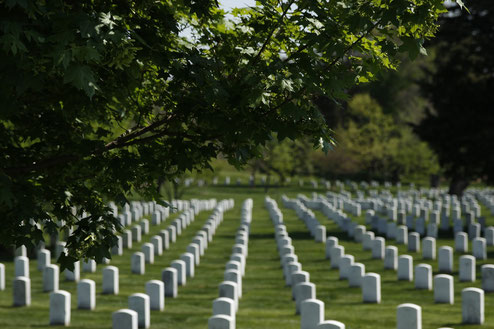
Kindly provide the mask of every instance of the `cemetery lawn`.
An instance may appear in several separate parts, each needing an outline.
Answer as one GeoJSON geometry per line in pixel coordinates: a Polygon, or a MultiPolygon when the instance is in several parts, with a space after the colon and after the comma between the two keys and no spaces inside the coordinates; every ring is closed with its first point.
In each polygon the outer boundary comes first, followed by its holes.
{"type": "MultiPolygon", "coordinates": [[[[245,276],[243,280],[243,296],[240,300],[236,327],[242,329],[300,329],[300,317],[295,314],[295,304],[291,297],[291,288],[285,286],[274,236],[274,227],[264,206],[264,188],[237,187],[233,186],[192,187],[187,190],[182,199],[235,198],[235,208],[224,213],[224,219],[196,269],[194,278],[187,278],[187,285],[179,287],[177,299],[166,298],[164,312],[151,311],[151,328],[188,329],[207,328],[207,321],[212,313],[212,301],[218,297],[218,285],[222,281],[225,264],[229,259],[237,230],[240,224],[240,211],[243,200],[251,197],[254,201],[245,276]]],[[[371,251],[363,251],[361,245],[350,239],[320,212],[315,211],[316,216],[327,229],[327,235],[337,236],[346,253],[354,255],[355,261],[365,264],[366,272],[375,272],[381,274],[382,304],[363,304],[360,288],[349,288],[347,281],[338,279],[339,271],[329,268],[329,260],[325,259],[323,243],[316,243],[294,211],[283,207],[281,200],[282,193],[295,198],[298,192],[309,196],[313,189],[292,187],[270,189],[267,194],[277,201],[303,270],[310,272],[310,281],[316,285],[317,298],[325,302],[325,319],[344,322],[347,328],[396,328],[396,307],[402,303],[413,303],[422,306],[423,328],[451,327],[456,328],[494,328],[494,293],[485,294],[485,322],[483,326],[473,325],[461,325],[461,289],[468,287],[480,287],[480,265],[493,262],[494,247],[488,247],[488,261],[477,261],[477,280],[473,283],[460,283],[457,277],[459,253],[454,253],[455,305],[434,304],[433,291],[415,290],[413,282],[397,281],[396,271],[383,269],[383,261],[371,259],[371,251]]],[[[161,279],[161,270],[186,251],[186,247],[210,215],[212,211],[202,211],[162,256],[155,256],[155,264],[146,264],[146,273],[142,275],[131,274],[130,265],[131,254],[136,251],[155,234],[166,227],[177,214],[172,215],[159,226],[150,225],[150,234],[144,236],[140,243],[134,242],[131,250],[124,249],[123,256],[113,256],[110,265],[118,266],[120,277],[120,292],[117,296],[101,295],[103,265],[99,264],[96,273],[81,273],[81,279],[87,278],[96,281],[96,310],[90,311],[77,309],[76,283],[65,281],[64,273],[60,273],[60,289],[71,292],[71,328],[112,328],[112,312],[127,307],[127,299],[132,293],[145,292],[145,282],[154,279],[161,279]]],[[[12,284],[14,270],[12,259],[2,260],[6,267],[6,289],[0,292],[0,328],[49,328],[49,293],[42,293],[42,274],[38,272],[34,254],[30,254],[30,271],[32,295],[32,304],[28,307],[12,307],[12,284]]],[[[437,261],[423,261],[420,253],[409,253],[404,246],[400,246],[391,241],[386,244],[398,246],[399,255],[408,254],[414,257],[414,266],[420,263],[432,264],[435,276],[437,272],[437,261]]],[[[440,237],[436,243],[437,248],[444,245],[454,246],[452,237],[440,237]]],[[[482,208],[482,212],[487,218],[487,225],[494,225],[494,217],[487,215],[487,209],[482,208]]],[[[363,216],[357,219],[363,223],[363,216]]],[[[323,188],[316,192],[324,193],[323,188]]]]}

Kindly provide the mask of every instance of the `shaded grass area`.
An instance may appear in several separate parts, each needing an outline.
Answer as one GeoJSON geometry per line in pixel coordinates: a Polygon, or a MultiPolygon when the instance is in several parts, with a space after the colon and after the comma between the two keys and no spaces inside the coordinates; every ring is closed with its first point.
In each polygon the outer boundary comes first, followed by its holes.
{"type": "MultiPolygon", "coordinates": [[[[236,232],[240,224],[241,203],[247,198],[253,198],[254,202],[245,277],[243,279],[243,294],[237,315],[237,328],[246,329],[270,328],[277,329],[300,329],[300,317],[295,314],[295,304],[291,299],[291,288],[285,286],[274,236],[274,228],[264,207],[265,190],[261,187],[252,188],[232,186],[189,188],[184,198],[215,199],[235,198],[235,208],[224,213],[224,219],[196,269],[194,278],[188,278],[185,286],[179,288],[178,298],[166,298],[164,312],[151,311],[151,328],[207,328],[207,321],[212,312],[212,301],[218,297],[218,285],[223,279],[223,271],[230,256],[236,232]]],[[[356,261],[364,263],[367,271],[381,274],[382,304],[363,304],[360,288],[348,288],[348,282],[339,280],[339,271],[329,268],[329,260],[324,259],[324,244],[316,243],[294,211],[283,207],[281,201],[282,193],[294,198],[299,192],[309,195],[313,188],[284,187],[269,190],[268,194],[276,200],[283,213],[287,229],[304,270],[310,272],[311,282],[316,283],[317,297],[325,302],[326,318],[344,322],[347,328],[395,328],[396,306],[401,303],[410,302],[423,306],[423,328],[437,328],[444,326],[459,328],[480,328],[480,326],[461,326],[461,289],[468,287],[480,287],[480,265],[485,262],[477,262],[477,281],[473,283],[459,283],[455,277],[455,306],[434,304],[432,291],[415,291],[413,282],[397,281],[395,271],[383,269],[383,260],[372,260],[370,251],[363,251],[361,246],[350,239],[320,212],[315,211],[317,218],[327,227],[328,235],[338,236],[346,252],[355,256],[356,261]]],[[[81,273],[81,278],[95,279],[97,290],[96,310],[92,311],[77,310],[76,283],[65,281],[64,274],[60,275],[60,289],[69,291],[72,295],[72,328],[111,328],[111,313],[121,308],[126,308],[128,295],[145,291],[145,284],[148,280],[161,278],[161,270],[180,257],[196,233],[206,221],[212,211],[205,211],[197,215],[195,220],[162,256],[155,256],[155,265],[146,264],[146,273],[142,275],[131,274],[130,267],[131,253],[141,250],[142,244],[149,241],[152,236],[168,226],[177,214],[172,215],[166,222],[158,227],[150,225],[150,234],[143,237],[142,243],[133,243],[133,250],[125,250],[123,256],[114,256],[110,265],[118,266],[120,273],[120,292],[118,296],[101,295],[103,265],[99,265],[96,274],[81,273]]],[[[0,293],[0,328],[27,328],[48,327],[49,315],[48,293],[43,293],[41,273],[36,270],[36,260],[31,260],[30,267],[32,286],[33,303],[30,307],[13,308],[11,283],[13,278],[13,262],[5,262],[7,275],[6,290],[0,293]]],[[[493,294],[486,294],[486,322],[483,328],[494,328],[493,294]]],[[[414,265],[429,262],[437,272],[437,261],[422,261],[420,253],[408,253],[405,247],[399,246],[399,254],[411,254],[414,258],[414,265]]],[[[436,246],[452,245],[452,241],[448,239],[439,239],[436,246]]],[[[455,273],[458,268],[458,255],[455,253],[455,273]]],[[[489,246],[489,258],[493,255],[494,249],[489,246]]],[[[487,223],[494,224],[493,218],[488,216],[487,223]]],[[[363,222],[363,217],[356,219],[363,222]]]]}

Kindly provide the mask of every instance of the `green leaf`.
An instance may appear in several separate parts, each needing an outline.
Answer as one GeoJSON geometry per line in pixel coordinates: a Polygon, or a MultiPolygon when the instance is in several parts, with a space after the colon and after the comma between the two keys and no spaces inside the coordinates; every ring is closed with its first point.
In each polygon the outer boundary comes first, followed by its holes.
{"type": "Polygon", "coordinates": [[[77,89],[84,90],[87,96],[91,99],[94,95],[96,90],[98,90],[92,70],[88,66],[84,65],[76,64],[71,64],[65,73],[64,78],[64,83],[69,83],[77,88],[77,89]]]}

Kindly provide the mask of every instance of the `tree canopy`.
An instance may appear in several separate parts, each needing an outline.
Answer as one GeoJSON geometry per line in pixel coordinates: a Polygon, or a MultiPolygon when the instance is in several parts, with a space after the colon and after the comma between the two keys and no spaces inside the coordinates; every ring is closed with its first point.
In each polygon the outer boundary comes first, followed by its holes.
{"type": "Polygon", "coordinates": [[[441,166],[450,181],[450,193],[460,195],[472,180],[480,179],[489,183],[494,183],[494,155],[492,151],[494,136],[494,112],[492,111],[494,83],[494,2],[486,0],[477,0],[467,4],[469,12],[453,7],[450,13],[441,17],[441,25],[437,40],[433,43],[438,53],[434,61],[434,71],[426,75],[423,88],[432,105],[426,117],[416,128],[419,135],[431,145],[438,155],[441,166]]]}
{"type": "Polygon", "coordinates": [[[109,248],[115,241],[114,231],[121,228],[105,204],[109,198],[123,203],[132,190],[160,202],[158,178],[172,178],[188,170],[208,167],[210,159],[221,153],[234,165],[244,165],[275,132],[280,139],[309,136],[312,143],[327,148],[333,143],[331,132],[314,100],[322,94],[336,101],[345,99],[348,89],[359,83],[372,80],[380,70],[395,68],[398,52],[408,52],[412,58],[425,51],[422,43],[436,33],[439,14],[445,11],[442,0],[342,0],[337,2],[322,0],[261,0],[253,7],[233,10],[231,18],[213,0],[141,1],[66,1],[8,0],[0,3],[0,103],[2,107],[0,114],[0,215],[2,226],[0,236],[3,244],[30,245],[42,239],[43,232],[52,233],[61,228],[76,228],[67,240],[68,255],[63,254],[59,260],[68,267],[76,259],[110,257],[109,248]]]}

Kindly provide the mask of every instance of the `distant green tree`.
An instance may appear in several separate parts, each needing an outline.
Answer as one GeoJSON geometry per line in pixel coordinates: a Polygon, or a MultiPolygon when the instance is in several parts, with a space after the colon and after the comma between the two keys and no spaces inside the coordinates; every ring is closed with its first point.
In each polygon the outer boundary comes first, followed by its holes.
{"type": "Polygon", "coordinates": [[[335,129],[335,133],[338,143],[334,151],[325,156],[321,154],[316,156],[319,169],[327,175],[340,175],[363,179],[374,179],[398,181],[403,178],[413,179],[421,176],[426,178],[429,174],[438,172],[437,159],[426,143],[420,141],[412,132],[410,127],[397,124],[391,113],[385,115],[379,103],[368,94],[355,94],[349,102],[341,122],[335,129]]]}
{"type": "Polygon", "coordinates": [[[416,131],[424,140],[428,142],[438,155],[441,166],[450,181],[449,193],[461,195],[466,187],[474,180],[480,179],[488,183],[494,183],[494,114],[492,107],[494,99],[494,2],[487,0],[477,0],[467,2],[468,12],[457,7],[452,8],[451,13],[441,18],[441,28],[435,46],[438,54],[434,61],[435,70],[429,74],[424,82],[423,91],[430,98],[432,105],[425,119],[416,127],[416,131]]]}
{"type": "Polygon", "coordinates": [[[398,52],[418,53],[424,51],[423,42],[434,35],[439,14],[445,10],[441,0],[394,1],[386,0],[343,0],[333,3],[321,0],[261,0],[254,7],[234,10],[230,20],[214,0],[140,1],[110,1],[11,0],[0,2],[0,169],[0,238],[3,244],[30,245],[42,239],[43,230],[49,233],[70,227],[75,229],[67,241],[68,255],[61,255],[62,267],[84,257],[111,257],[109,250],[116,240],[114,230],[120,230],[117,220],[107,211],[106,198],[124,202],[131,191],[137,191],[144,197],[160,201],[158,179],[170,180],[187,171],[210,166],[210,160],[222,153],[233,165],[242,165],[259,153],[258,147],[276,133],[280,139],[309,136],[313,145],[329,147],[332,142],[331,132],[314,101],[322,95],[335,100],[345,99],[348,90],[356,84],[373,79],[379,71],[395,67],[398,52]]]}

